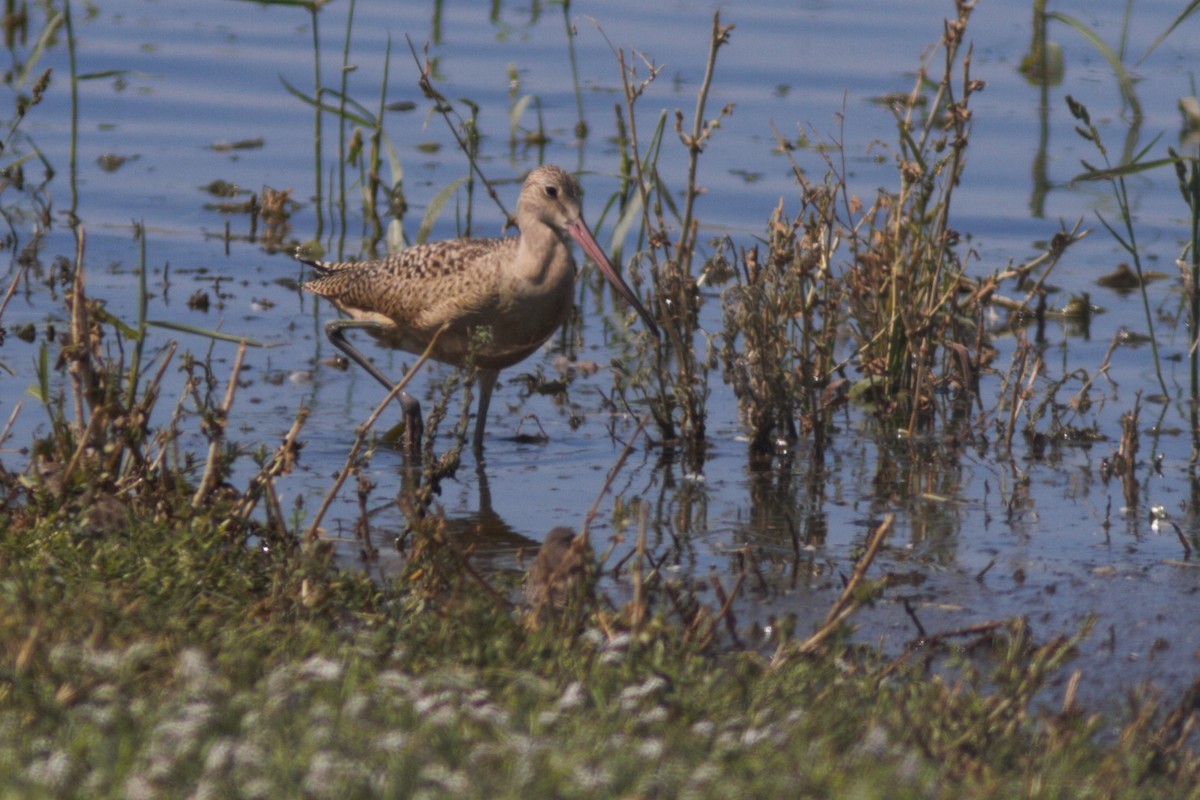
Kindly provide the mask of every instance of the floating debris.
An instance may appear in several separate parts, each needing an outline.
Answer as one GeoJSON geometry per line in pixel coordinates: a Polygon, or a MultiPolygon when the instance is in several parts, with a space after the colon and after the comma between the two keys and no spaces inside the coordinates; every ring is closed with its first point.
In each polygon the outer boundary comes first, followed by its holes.
{"type": "Polygon", "coordinates": [[[97,163],[103,172],[110,173],[114,173],[129,161],[137,160],[138,156],[122,156],[114,154],[107,154],[97,157],[97,163]]]}
{"type": "Polygon", "coordinates": [[[1130,292],[1141,287],[1145,284],[1166,278],[1166,274],[1159,272],[1144,272],[1140,275],[1136,272],[1126,263],[1122,261],[1113,272],[1098,278],[1096,282],[1099,286],[1121,292],[1130,292]]]}
{"type": "Polygon", "coordinates": [[[261,138],[239,140],[231,142],[218,142],[214,143],[209,147],[216,152],[224,152],[234,150],[262,149],[265,145],[265,139],[261,138]]]}

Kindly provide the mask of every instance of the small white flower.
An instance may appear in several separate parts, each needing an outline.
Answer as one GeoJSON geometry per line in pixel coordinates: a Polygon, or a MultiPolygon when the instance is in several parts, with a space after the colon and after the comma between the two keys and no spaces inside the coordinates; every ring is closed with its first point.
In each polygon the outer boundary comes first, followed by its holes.
{"type": "Polygon", "coordinates": [[[662,739],[652,738],[641,742],[638,747],[638,755],[649,761],[656,761],[661,758],[665,749],[662,739]]]}
{"type": "Polygon", "coordinates": [[[558,700],[556,706],[559,711],[571,710],[583,706],[586,698],[582,685],[579,681],[573,681],[566,688],[558,700]]]}
{"type": "Polygon", "coordinates": [[[300,666],[300,673],[303,677],[332,682],[340,679],[343,672],[342,665],[338,662],[318,656],[313,656],[300,666]]]}
{"type": "Polygon", "coordinates": [[[65,751],[57,750],[44,757],[31,763],[27,769],[27,776],[30,781],[50,789],[60,788],[67,777],[70,769],[70,760],[65,751]]]}

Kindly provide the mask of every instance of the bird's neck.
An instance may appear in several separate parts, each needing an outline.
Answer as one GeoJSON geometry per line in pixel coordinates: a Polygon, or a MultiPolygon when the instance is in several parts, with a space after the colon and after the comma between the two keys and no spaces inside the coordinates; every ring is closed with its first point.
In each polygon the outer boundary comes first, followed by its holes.
{"type": "Polygon", "coordinates": [[[567,272],[573,279],[574,267],[570,245],[566,235],[538,221],[522,227],[517,256],[512,266],[513,277],[527,283],[537,285],[561,280],[567,272]]]}

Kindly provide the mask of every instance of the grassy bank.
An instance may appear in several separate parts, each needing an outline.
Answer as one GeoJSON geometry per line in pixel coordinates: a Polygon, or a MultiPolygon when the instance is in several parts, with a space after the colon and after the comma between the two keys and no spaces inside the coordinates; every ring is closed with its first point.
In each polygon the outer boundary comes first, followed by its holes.
{"type": "Polygon", "coordinates": [[[1066,697],[1057,713],[1032,711],[1030,698],[1071,650],[1070,641],[1036,643],[1018,622],[955,642],[991,668],[985,677],[966,664],[932,673],[924,665],[948,651],[937,644],[893,663],[832,638],[813,648],[782,641],[773,654],[726,649],[672,621],[665,609],[604,607],[537,626],[521,608],[496,603],[468,573],[453,569],[431,522],[422,565],[385,587],[331,568],[323,548],[258,547],[221,520],[228,510],[179,515],[129,506],[119,531],[101,530],[83,512],[36,516],[9,503],[0,547],[0,640],[5,657],[0,684],[0,787],[11,797],[300,797],[445,796],[465,797],[796,796],[915,797],[1194,797],[1199,764],[1183,745],[1188,698],[1174,712],[1145,700],[1123,722],[1086,716],[1066,697]]]}

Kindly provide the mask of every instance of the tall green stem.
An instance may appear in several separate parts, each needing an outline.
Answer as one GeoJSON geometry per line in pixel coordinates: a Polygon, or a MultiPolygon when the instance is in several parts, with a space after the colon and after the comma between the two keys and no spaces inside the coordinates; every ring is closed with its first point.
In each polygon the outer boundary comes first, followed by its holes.
{"type": "Polygon", "coordinates": [[[64,15],[68,41],[68,52],[70,75],[70,133],[69,156],[69,181],[71,201],[68,213],[71,225],[77,225],[78,194],[77,177],[78,106],[78,77],[76,61],[76,44],[73,29],[70,1],[64,2],[64,15]]]}
{"type": "Polygon", "coordinates": [[[317,242],[322,238],[324,222],[322,183],[322,111],[323,91],[321,78],[319,25],[318,8],[316,4],[311,4],[309,8],[312,24],[314,60],[314,96],[316,100],[314,104],[314,167],[315,171],[314,188],[314,206],[317,218],[314,238],[317,242]]]}
{"type": "Polygon", "coordinates": [[[1191,256],[1190,329],[1191,333],[1189,346],[1191,373],[1190,397],[1191,403],[1191,424],[1194,440],[1193,463],[1199,458],[1200,436],[1200,346],[1200,278],[1200,157],[1191,160],[1186,187],[1186,193],[1191,213],[1191,240],[1190,244],[1191,256]]]}
{"type": "Polygon", "coordinates": [[[680,243],[677,256],[682,267],[686,268],[690,263],[695,244],[695,233],[692,229],[693,214],[695,199],[698,193],[695,187],[696,175],[698,167],[698,157],[703,148],[705,140],[711,128],[705,126],[704,115],[705,107],[714,74],[717,52],[721,45],[728,41],[728,35],[733,26],[724,26],[720,25],[719,12],[714,12],[709,52],[704,75],[698,95],[693,119],[692,132],[684,141],[689,150],[687,187],[685,198],[685,206],[682,221],[680,243]]]}
{"type": "Polygon", "coordinates": [[[338,167],[339,190],[337,201],[341,236],[344,240],[346,232],[346,163],[347,159],[346,140],[346,110],[348,87],[348,77],[351,70],[350,61],[350,47],[354,15],[356,4],[355,0],[350,0],[347,15],[346,31],[344,43],[340,85],[338,167]]]}

